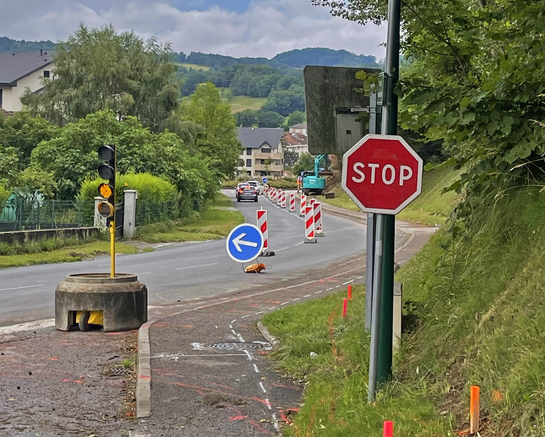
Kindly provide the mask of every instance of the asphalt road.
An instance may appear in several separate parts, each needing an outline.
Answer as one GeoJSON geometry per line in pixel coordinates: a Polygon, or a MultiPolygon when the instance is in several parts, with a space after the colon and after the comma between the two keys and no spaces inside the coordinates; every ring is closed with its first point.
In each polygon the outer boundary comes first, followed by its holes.
{"type": "MultiPolygon", "coordinates": [[[[252,287],[266,286],[305,276],[308,269],[314,269],[321,266],[325,269],[335,261],[365,251],[365,226],[345,218],[324,214],[325,237],[319,238],[317,244],[304,244],[304,222],[295,214],[279,208],[261,196],[258,202],[235,202],[234,206],[240,209],[249,223],[256,223],[256,210],[262,207],[268,211],[270,249],[276,252],[276,257],[259,258],[269,267],[260,275],[244,273],[240,264],[233,262],[226,253],[225,240],[210,241],[201,243],[183,243],[157,246],[154,252],[131,255],[118,255],[117,260],[117,271],[136,274],[147,285],[149,292],[149,304],[153,306],[168,305],[183,300],[206,297],[242,290],[252,287]]],[[[13,268],[0,271],[0,327],[37,320],[54,318],[54,293],[56,285],[68,274],[109,271],[109,256],[81,262],[43,265],[13,268]]],[[[234,198],[234,190],[227,190],[226,194],[234,198]]]]}

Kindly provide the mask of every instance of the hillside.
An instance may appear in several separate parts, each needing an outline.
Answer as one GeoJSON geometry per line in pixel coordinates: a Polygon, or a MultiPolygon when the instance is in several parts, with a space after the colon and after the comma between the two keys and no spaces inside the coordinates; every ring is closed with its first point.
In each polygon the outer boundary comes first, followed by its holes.
{"type": "Polygon", "coordinates": [[[39,51],[40,49],[47,50],[53,50],[56,44],[51,41],[38,41],[14,40],[7,37],[0,37],[0,52],[9,52],[32,51],[39,51]]]}

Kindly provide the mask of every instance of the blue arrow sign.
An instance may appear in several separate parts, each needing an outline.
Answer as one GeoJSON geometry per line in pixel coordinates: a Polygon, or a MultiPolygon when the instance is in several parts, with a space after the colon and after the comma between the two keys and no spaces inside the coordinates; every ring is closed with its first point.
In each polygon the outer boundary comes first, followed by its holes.
{"type": "Polygon", "coordinates": [[[263,236],[259,228],[252,224],[245,223],[237,226],[231,231],[227,238],[226,247],[228,255],[236,262],[243,263],[251,261],[257,258],[262,252],[264,243],[263,236]]]}
{"type": "Polygon", "coordinates": [[[268,179],[265,177],[262,178],[262,183],[265,184],[268,182],[268,179]]]}

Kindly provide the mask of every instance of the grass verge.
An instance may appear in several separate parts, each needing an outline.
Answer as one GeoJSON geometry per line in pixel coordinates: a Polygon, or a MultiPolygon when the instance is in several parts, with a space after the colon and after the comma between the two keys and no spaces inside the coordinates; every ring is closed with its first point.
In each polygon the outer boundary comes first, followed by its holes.
{"type": "MultiPolygon", "coordinates": [[[[38,264],[45,264],[65,262],[72,262],[103,255],[109,255],[110,251],[110,242],[100,240],[88,241],[81,241],[74,242],[66,241],[62,248],[56,248],[46,251],[5,255],[0,255],[0,268],[14,267],[38,264]]],[[[116,243],[116,253],[121,254],[128,254],[137,253],[140,251],[133,246],[121,243],[116,243]]]]}
{"type": "Polygon", "coordinates": [[[235,226],[245,222],[243,215],[237,210],[231,210],[233,204],[229,197],[219,193],[217,198],[211,206],[204,214],[201,218],[192,223],[188,223],[185,221],[176,221],[164,222],[141,227],[138,226],[134,239],[140,240],[150,243],[200,241],[219,239],[226,237],[235,226]]]}
{"type": "Polygon", "coordinates": [[[349,319],[340,319],[342,294],[298,305],[267,315],[263,322],[283,344],[273,355],[278,361],[279,368],[293,376],[307,381],[304,403],[293,425],[284,432],[289,436],[379,436],[383,420],[394,420],[396,437],[447,436],[468,435],[469,386],[478,384],[481,389],[480,437],[505,436],[541,437],[545,435],[545,387],[542,380],[545,370],[545,325],[545,271],[542,267],[545,262],[545,218],[541,212],[545,205],[545,195],[536,189],[518,189],[484,199],[474,205],[469,223],[451,223],[436,233],[424,248],[398,273],[397,280],[404,282],[403,336],[400,349],[394,360],[394,379],[382,388],[376,402],[370,406],[366,401],[369,339],[363,328],[364,301],[361,287],[356,287],[354,300],[349,303],[349,319]],[[318,358],[310,359],[310,351],[318,354],[318,358]]]}

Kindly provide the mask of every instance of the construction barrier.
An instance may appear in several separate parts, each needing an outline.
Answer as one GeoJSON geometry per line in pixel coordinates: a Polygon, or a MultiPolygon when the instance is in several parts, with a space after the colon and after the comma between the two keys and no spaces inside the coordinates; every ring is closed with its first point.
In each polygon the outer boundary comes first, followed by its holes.
{"type": "Polygon", "coordinates": [[[281,201],[280,205],[282,208],[286,208],[286,192],[284,191],[282,191],[281,196],[281,201]]]}
{"type": "Polygon", "coordinates": [[[305,194],[301,194],[300,201],[300,216],[303,217],[305,216],[306,206],[306,196],[305,194]]]}
{"type": "Polygon", "coordinates": [[[256,211],[257,215],[257,226],[260,230],[263,236],[264,243],[263,248],[263,250],[268,250],[269,247],[268,242],[268,230],[267,211],[262,209],[256,211]]]}
{"type": "Polygon", "coordinates": [[[314,220],[313,208],[308,204],[305,209],[305,243],[316,243],[317,241],[315,237],[314,220]]]}
{"type": "Polygon", "coordinates": [[[295,204],[295,193],[290,193],[289,196],[289,212],[295,212],[296,209],[295,204]]]}
{"type": "Polygon", "coordinates": [[[315,229],[315,233],[317,237],[320,236],[324,236],[323,223],[321,207],[321,203],[317,201],[316,201],[312,203],[314,217],[315,229]]]}
{"type": "Polygon", "coordinates": [[[277,205],[280,206],[281,206],[282,202],[282,193],[284,193],[280,190],[278,191],[277,200],[277,205]]]}

